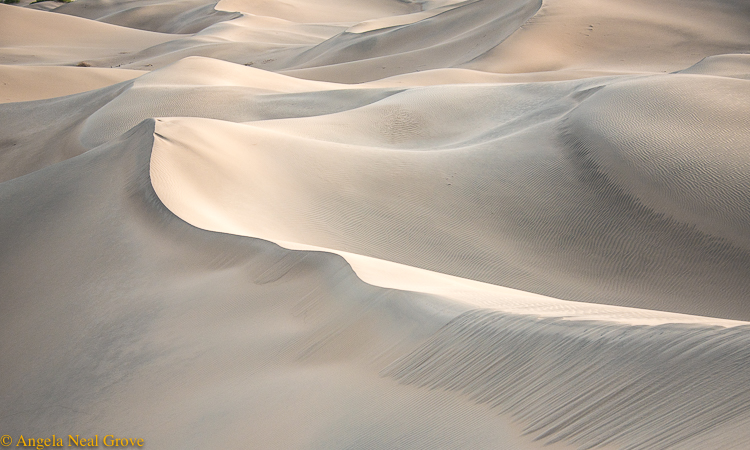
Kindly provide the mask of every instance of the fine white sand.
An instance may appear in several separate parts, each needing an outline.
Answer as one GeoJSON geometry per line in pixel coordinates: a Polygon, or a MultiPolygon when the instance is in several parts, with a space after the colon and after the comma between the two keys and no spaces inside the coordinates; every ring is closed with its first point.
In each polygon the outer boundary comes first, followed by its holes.
{"type": "Polygon", "coordinates": [[[42,437],[75,435],[143,438],[147,448],[467,449],[744,449],[750,446],[750,72],[750,6],[742,0],[435,0],[421,1],[373,0],[77,0],[72,3],[0,5],[0,405],[0,435],[42,437]]]}

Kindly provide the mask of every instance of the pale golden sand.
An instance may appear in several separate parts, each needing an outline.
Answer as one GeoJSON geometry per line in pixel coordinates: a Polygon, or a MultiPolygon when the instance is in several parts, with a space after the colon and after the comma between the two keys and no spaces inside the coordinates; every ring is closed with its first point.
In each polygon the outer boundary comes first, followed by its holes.
{"type": "Polygon", "coordinates": [[[750,54],[750,6],[742,0],[502,0],[354,1],[270,0],[80,0],[67,4],[0,6],[0,434],[30,437],[112,435],[145,439],[145,448],[494,449],[725,449],[750,447],[750,54]]]}

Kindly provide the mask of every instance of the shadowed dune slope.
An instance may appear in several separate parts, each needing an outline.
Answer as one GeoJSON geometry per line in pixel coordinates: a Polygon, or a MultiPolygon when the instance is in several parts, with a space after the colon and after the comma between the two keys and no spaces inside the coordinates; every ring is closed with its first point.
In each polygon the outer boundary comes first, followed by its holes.
{"type": "Polygon", "coordinates": [[[55,13],[61,13],[132,28],[165,33],[195,33],[215,23],[239,17],[241,14],[222,11],[216,11],[214,8],[217,2],[209,0],[132,0],[125,2],[115,2],[103,0],[78,0],[55,8],[55,13]]]}
{"type": "Polygon", "coordinates": [[[358,107],[381,99],[402,90],[385,87],[369,89],[347,90],[348,86],[294,79],[286,76],[205,58],[186,58],[175,64],[137,79],[89,92],[43,101],[0,105],[0,119],[6,126],[0,132],[0,182],[23,175],[79,154],[118,136],[144,119],[161,116],[177,116],[205,117],[235,121],[259,120],[325,114],[358,107]]]}
{"type": "Polygon", "coordinates": [[[217,5],[217,9],[229,11],[240,11],[254,15],[281,19],[292,22],[303,23],[359,22],[384,17],[398,16],[419,11],[425,7],[430,8],[431,1],[395,0],[330,0],[324,3],[313,0],[221,0],[217,5]]]}
{"type": "Polygon", "coordinates": [[[270,65],[271,69],[284,69],[285,73],[308,78],[346,82],[362,82],[399,74],[442,67],[452,67],[469,61],[493,48],[509,36],[525,21],[534,14],[541,4],[540,0],[515,0],[502,3],[488,0],[478,0],[459,3],[436,15],[411,23],[354,33],[344,32],[299,55],[270,65]],[[432,30],[441,30],[437,34],[432,30]]]}
{"type": "Polygon", "coordinates": [[[124,82],[119,84],[97,90],[52,99],[27,102],[0,104],[0,120],[4,125],[0,132],[0,181],[6,181],[24,175],[78,155],[90,149],[81,144],[79,135],[82,123],[89,115],[116,97],[130,82],[124,82]]]}
{"type": "Polygon", "coordinates": [[[606,324],[591,325],[557,320],[507,316],[489,311],[472,311],[457,317],[414,352],[391,365],[383,372],[408,385],[457,391],[480,403],[488,404],[526,424],[525,432],[548,444],[566,440],[583,449],[612,445],[616,448],[639,449],[705,448],[740,449],[750,445],[750,435],[746,431],[750,418],[746,408],[748,375],[744,367],[748,360],[748,328],[705,328],[681,325],[662,325],[654,327],[625,327],[606,324]]]}

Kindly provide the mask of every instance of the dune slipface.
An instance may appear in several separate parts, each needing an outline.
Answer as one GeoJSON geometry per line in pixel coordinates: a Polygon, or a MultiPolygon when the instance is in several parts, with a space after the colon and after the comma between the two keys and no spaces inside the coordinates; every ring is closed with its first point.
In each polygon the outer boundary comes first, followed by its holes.
{"type": "Polygon", "coordinates": [[[435,0],[431,1],[359,0],[322,3],[305,0],[77,0],[72,3],[0,4],[0,405],[2,445],[28,447],[53,436],[92,438],[101,447],[115,438],[142,439],[144,448],[456,449],[744,449],[750,446],[750,41],[750,9],[744,1],[435,0]]]}

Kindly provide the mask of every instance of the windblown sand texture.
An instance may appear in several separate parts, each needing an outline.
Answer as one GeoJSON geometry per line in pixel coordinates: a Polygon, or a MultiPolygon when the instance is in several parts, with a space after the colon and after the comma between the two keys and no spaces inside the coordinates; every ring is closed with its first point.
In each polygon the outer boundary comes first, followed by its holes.
{"type": "Polygon", "coordinates": [[[143,439],[149,449],[750,449],[750,3],[742,0],[334,0],[81,0],[0,6],[0,434],[38,437],[106,434],[143,439]]]}

